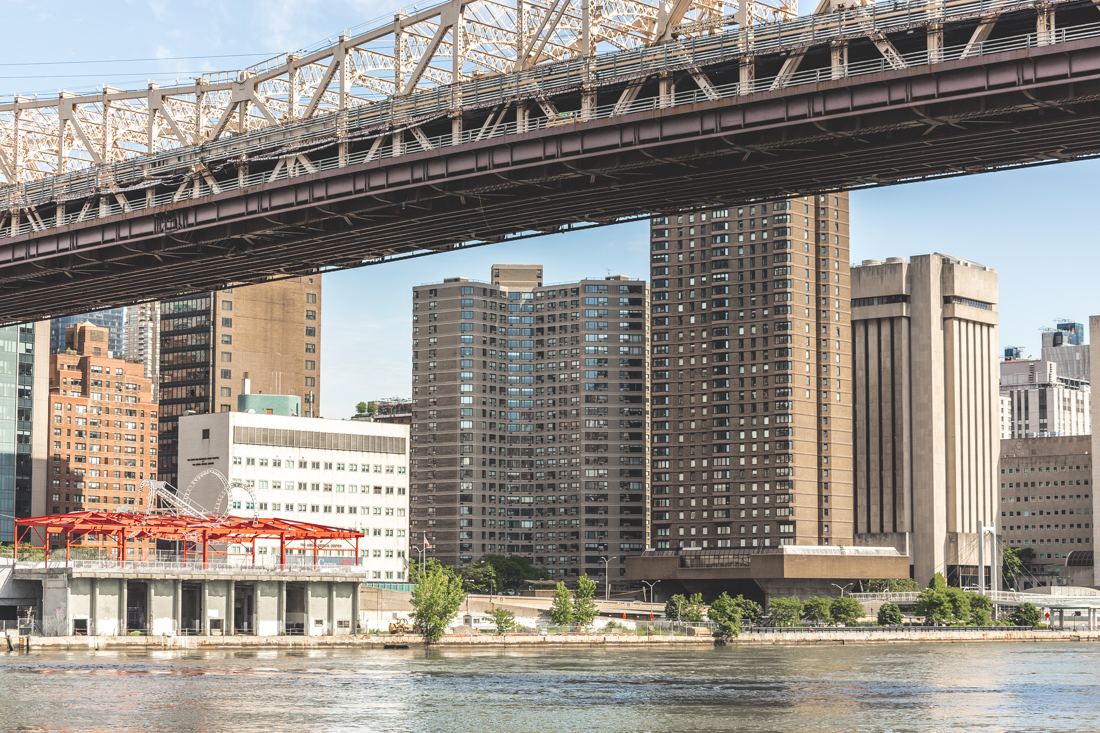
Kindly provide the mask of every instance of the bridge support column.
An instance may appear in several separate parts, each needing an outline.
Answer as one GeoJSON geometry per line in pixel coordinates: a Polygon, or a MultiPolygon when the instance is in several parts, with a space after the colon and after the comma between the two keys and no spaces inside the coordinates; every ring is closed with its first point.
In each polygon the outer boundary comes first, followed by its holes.
{"type": "Polygon", "coordinates": [[[516,112],[517,132],[523,132],[527,131],[527,125],[529,117],[529,111],[525,103],[521,101],[517,101],[516,106],[516,112]]]}
{"type": "Polygon", "coordinates": [[[847,76],[848,58],[848,43],[844,41],[830,43],[831,67],[831,79],[841,79],[847,76]]]}
{"type": "Polygon", "coordinates": [[[278,581],[277,584],[277,634],[284,634],[286,630],[286,581],[278,581]]]}
{"type": "Polygon", "coordinates": [[[240,162],[237,167],[238,179],[238,187],[242,188],[246,187],[249,174],[249,165],[244,162],[240,162]]]}
{"type": "Polygon", "coordinates": [[[1037,23],[1036,32],[1038,45],[1043,46],[1054,43],[1056,31],[1055,20],[1055,12],[1053,6],[1039,6],[1037,9],[1037,23]]]}
{"type": "Polygon", "coordinates": [[[674,106],[675,88],[673,77],[671,72],[661,72],[659,82],[659,107],[666,108],[674,106]]]}
{"type": "Polygon", "coordinates": [[[234,580],[230,579],[226,581],[227,586],[226,595],[226,617],[223,634],[227,636],[231,636],[235,635],[235,584],[234,580]]]}
{"type": "Polygon", "coordinates": [[[451,113],[451,124],[452,128],[451,133],[451,145],[459,145],[461,142],[463,131],[463,124],[461,111],[456,111],[451,113]]]}
{"type": "Polygon", "coordinates": [[[755,63],[752,57],[741,58],[740,64],[739,89],[739,94],[743,95],[752,93],[755,80],[755,63]]]}
{"type": "Polygon", "coordinates": [[[931,23],[927,29],[927,41],[928,63],[934,63],[942,62],[944,45],[943,27],[942,23],[931,23]]]}
{"type": "Polygon", "coordinates": [[[404,131],[398,131],[392,134],[392,156],[397,157],[404,154],[404,146],[403,142],[404,136],[404,131]]]}
{"type": "Polygon", "coordinates": [[[1090,632],[1096,630],[1096,625],[1097,609],[1094,607],[1088,609],[1088,628],[1090,632]]]}

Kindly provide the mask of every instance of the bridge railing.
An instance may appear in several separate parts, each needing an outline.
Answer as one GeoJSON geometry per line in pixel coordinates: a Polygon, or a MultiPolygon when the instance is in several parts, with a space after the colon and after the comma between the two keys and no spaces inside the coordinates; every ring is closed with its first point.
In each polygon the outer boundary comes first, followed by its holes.
{"type": "MultiPolygon", "coordinates": [[[[1012,591],[986,591],[982,593],[996,604],[1017,605],[1024,603],[1030,603],[1036,606],[1069,608],[1078,607],[1100,607],[1100,595],[1075,596],[1063,595],[1050,595],[1012,591]]],[[[915,603],[919,598],[921,592],[880,592],[878,593],[850,593],[849,596],[860,602],[889,602],[907,604],[915,603]]]]}
{"type": "MultiPolygon", "coordinates": [[[[811,45],[848,36],[861,37],[873,31],[924,23],[930,20],[1002,12],[1016,6],[1030,7],[1030,0],[978,0],[974,2],[952,2],[948,0],[899,0],[821,16],[813,16],[710,36],[699,36],[671,43],[539,66],[529,71],[488,77],[354,108],[350,111],[262,129],[242,136],[225,138],[199,146],[136,158],[109,166],[97,166],[97,176],[88,169],[48,179],[46,189],[54,192],[59,183],[69,195],[79,193],[81,181],[87,190],[94,190],[106,181],[121,187],[130,179],[145,180],[159,167],[181,163],[190,151],[201,161],[243,155],[279,142],[292,145],[316,136],[350,131],[374,124],[396,129],[426,116],[436,116],[460,108],[478,108],[525,96],[549,96],[559,91],[603,80],[644,76],[655,71],[695,67],[726,57],[764,54],[790,46],[811,45]]],[[[16,187],[29,203],[35,183],[16,187]]]]}
{"type": "MultiPolygon", "coordinates": [[[[75,571],[138,572],[172,575],[192,573],[227,575],[256,574],[319,575],[367,578],[369,571],[363,566],[324,563],[315,565],[306,562],[281,564],[274,562],[253,564],[241,563],[226,564],[195,561],[121,561],[104,559],[100,560],[71,560],[67,566],[75,571]]],[[[15,570],[47,569],[44,562],[20,562],[15,564],[15,570]]],[[[51,563],[49,567],[54,570],[62,566],[51,563]]]]}
{"type": "MultiPolygon", "coordinates": [[[[412,138],[398,145],[380,143],[389,136],[445,114],[456,107],[490,107],[526,97],[548,96],[599,79],[641,78],[666,69],[703,67],[746,52],[724,36],[696,38],[662,46],[596,57],[609,63],[593,69],[588,62],[576,61],[538,67],[534,71],[500,77],[491,88],[474,88],[472,97],[454,94],[459,86],[436,89],[436,97],[450,89],[449,96],[426,103],[418,100],[433,93],[413,95],[399,115],[394,100],[293,125],[270,128],[209,144],[68,174],[39,183],[0,188],[0,210],[26,208],[52,201],[79,200],[97,193],[108,195],[162,187],[167,191],[133,200],[104,200],[60,216],[33,218],[0,229],[0,239],[282,180],[316,170],[326,170],[413,153],[634,113],[884,72],[895,68],[919,66],[1100,36],[1100,22],[1057,29],[1049,39],[1040,39],[1035,33],[900,56],[900,66],[884,57],[846,65],[806,70],[783,77],[776,76],[680,92],[665,98],[659,96],[599,106],[587,112],[579,111],[496,124],[430,138],[412,138]],[[274,172],[260,172],[218,180],[213,175],[243,155],[251,162],[285,160],[274,172]],[[374,141],[372,149],[298,164],[294,156],[332,148],[337,141],[374,141]],[[196,160],[208,174],[189,172],[196,160]]],[[[1021,0],[981,1],[951,6],[952,11],[982,12],[1024,4],[1021,0]]],[[[941,4],[924,0],[878,4],[899,7],[923,7],[917,14],[923,19],[941,4]]],[[[820,18],[838,17],[831,27],[838,33],[853,25],[855,10],[820,18]]],[[[821,32],[812,27],[804,45],[822,40],[821,32]]]]}

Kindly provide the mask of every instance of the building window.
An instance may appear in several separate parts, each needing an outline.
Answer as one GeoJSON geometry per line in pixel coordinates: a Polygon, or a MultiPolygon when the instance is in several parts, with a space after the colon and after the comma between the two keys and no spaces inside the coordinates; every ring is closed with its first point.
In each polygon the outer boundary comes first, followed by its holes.
{"type": "Polygon", "coordinates": [[[316,370],[316,364],[315,360],[305,360],[305,370],[316,370]]]}
{"type": "Polygon", "coordinates": [[[309,320],[313,321],[317,320],[316,315],[316,310],[306,310],[306,320],[309,320]]]}
{"type": "Polygon", "coordinates": [[[306,293],[306,302],[310,304],[314,304],[317,302],[317,298],[316,293],[306,293]]]}
{"type": "Polygon", "coordinates": [[[228,300],[221,300],[221,307],[223,311],[233,311],[233,302],[228,300]]]}
{"type": "Polygon", "coordinates": [[[230,412],[231,410],[231,406],[227,404],[221,404],[219,407],[219,411],[224,413],[225,412],[230,412]]]}
{"type": "Polygon", "coordinates": [[[231,370],[227,369],[220,369],[220,378],[225,380],[231,379],[231,370]]]}
{"type": "Polygon", "coordinates": [[[220,397],[231,397],[231,387],[220,387],[220,397]]]}
{"type": "Polygon", "coordinates": [[[315,387],[315,377],[305,377],[305,387],[315,387]]]}
{"type": "Polygon", "coordinates": [[[305,353],[316,353],[316,344],[312,343],[306,343],[305,346],[305,353]]]}
{"type": "Polygon", "coordinates": [[[307,337],[316,337],[316,327],[311,326],[307,326],[305,330],[307,337]]]}
{"type": "Polygon", "coordinates": [[[232,318],[221,318],[221,327],[231,328],[233,324],[232,322],[232,318]]]}
{"type": "Polygon", "coordinates": [[[221,334],[221,344],[232,345],[232,334],[221,334]]]}
{"type": "Polygon", "coordinates": [[[221,362],[232,362],[232,356],[231,352],[221,352],[221,362]]]}

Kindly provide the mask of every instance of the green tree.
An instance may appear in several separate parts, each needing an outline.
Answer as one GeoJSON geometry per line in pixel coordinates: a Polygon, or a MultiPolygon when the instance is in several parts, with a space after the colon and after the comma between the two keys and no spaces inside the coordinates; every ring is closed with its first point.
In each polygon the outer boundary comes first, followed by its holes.
{"type": "Polygon", "coordinates": [[[684,608],[683,615],[683,620],[690,622],[703,622],[705,613],[705,604],[701,593],[697,593],[688,599],[688,601],[684,608]]]}
{"type": "Polygon", "coordinates": [[[970,592],[966,594],[970,612],[970,621],[973,625],[980,626],[987,626],[991,624],[992,602],[988,597],[977,593],[970,592]]]}
{"type": "Polygon", "coordinates": [[[907,578],[902,579],[882,579],[864,580],[861,584],[865,592],[916,592],[921,590],[915,580],[907,578]]]}
{"type": "Polygon", "coordinates": [[[760,604],[750,599],[746,599],[743,595],[739,595],[732,599],[734,604],[741,610],[740,619],[748,621],[753,624],[758,624],[762,621],[763,615],[763,610],[760,604]]]}
{"type": "Polygon", "coordinates": [[[1007,587],[1014,587],[1015,580],[1026,572],[1026,565],[1034,559],[1034,550],[1029,547],[1021,548],[1003,547],[1002,573],[1007,587]]]}
{"type": "Polygon", "coordinates": [[[599,613],[594,602],[596,583],[584,574],[578,580],[573,601],[573,622],[579,627],[588,627],[599,613]]]}
{"type": "Polygon", "coordinates": [[[377,412],[378,406],[377,402],[372,401],[368,403],[366,411],[368,415],[373,417],[377,412]]]}
{"type": "Polygon", "coordinates": [[[483,593],[492,593],[501,586],[492,565],[482,561],[477,561],[464,566],[461,571],[460,576],[468,589],[474,592],[483,593]]]}
{"type": "Polygon", "coordinates": [[[367,412],[368,406],[366,402],[360,401],[356,406],[356,415],[359,416],[365,415],[367,412]]]}
{"type": "Polygon", "coordinates": [[[664,615],[666,619],[680,621],[683,613],[688,604],[687,598],[681,594],[674,594],[666,601],[666,605],[664,611],[664,615]]]}
{"type": "Polygon", "coordinates": [[[504,634],[515,629],[516,625],[516,618],[514,613],[506,609],[498,608],[489,613],[495,624],[498,634],[504,634]]]}
{"type": "Polygon", "coordinates": [[[904,620],[900,609],[895,603],[887,602],[880,607],[877,617],[877,623],[880,625],[898,625],[902,624],[904,620]]]}
{"type": "Polygon", "coordinates": [[[548,572],[542,569],[535,568],[526,557],[515,555],[507,557],[500,555],[484,555],[480,560],[492,566],[497,582],[497,591],[525,589],[528,580],[543,580],[551,578],[548,572]]]}
{"type": "Polygon", "coordinates": [[[970,604],[965,592],[959,588],[951,587],[946,590],[949,605],[951,608],[951,613],[954,620],[960,623],[967,623],[970,618],[970,604]]]}
{"type": "Polygon", "coordinates": [[[569,592],[564,583],[565,582],[559,582],[556,587],[550,611],[552,623],[557,626],[569,626],[573,621],[573,608],[569,592]]]}
{"type": "Polygon", "coordinates": [[[768,609],[770,617],[775,626],[788,627],[795,625],[802,615],[803,605],[797,597],[775,599],[770,602],[768,609]]]}
{"type": "Polygon", "coordinates": [[[926,589],[922,591],[915,605],[915,612],[919,615],[924,616],[926,621],[936,623],[946,623],[954,620],[957,602],[949,593],[949,589],[942,574],[936,573],[926,589]]]}
{"type": "Polygon", "coordinates": [[[1013,614],[1012,619],[1013,623],[1018,626],[1025,626],[1038,627],[1042,620],[1042,616],[1038,608],[1029,603],[1023,603],[1018,606],[1013,614]]]}
{"type": "Polygon", "coordinates": [[[803,606],[801,615],[803,619],[812,622],[826,624],[832,623],[833,619],[831,613],[832,600],[828,598],[811,597],[803,606]]]}
{"type": "Polygon", "coordinates": [[[709,619],[717,624],[719,635],[724,638],[734,638],[740,635],[740,624],[742,617],[742,609],[737,600],[730,597],[727,593],[723,592],[711,605],[707,613],[709,619]]]}
{"type": "Polygon", "coordinates": [[[466,595],[461,581],[450,568],[445,568],[433,561],[425,563],[411,596],[411,603],[415,610],[411,615],[415,620],[416,627],[429,643],[439,639],[458,611],[466,595]]]}
{"type": "Polygon", "coordinates": [[[833,599],[830,609],[830,614],[835,621],[842,623],[847,626],[852,625],[865,615],[863,606],[853,598],[847,597],[833,599]]]}

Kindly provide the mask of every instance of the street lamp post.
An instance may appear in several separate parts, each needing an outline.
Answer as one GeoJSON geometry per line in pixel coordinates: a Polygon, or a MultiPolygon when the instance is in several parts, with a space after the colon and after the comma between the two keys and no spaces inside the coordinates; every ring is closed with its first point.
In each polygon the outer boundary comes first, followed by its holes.
{"type": "MultiPolygon", "coordinates": [[[[650,598],[649,603],[655,603],[654,586],[658,583],[662,581],[658,580],[651,583],[643,580],[641,584],[649,586],[650,591],[649,598],[650,598]]],[[[643,588],[643,596],[645,595],[643,588]]],[[[645,599],[643,597],[643,602],[645,599]]]]}
{"type": "Polygon", "coordinates": [[[605,601],[609,600],[609,594],[610,580],[608,566],[610,561],[617,558],[617,556],[611,556],[609,557],[601,557],[600,561],[604,563],[605,567],[605,601]]]}
{"type": "Polygon", "coordinates": [[[854,585],[854,583],[850,583],[843,586],[838,585],[840,584],[832,583],[831,585],[840,589],[842,598],[845,597],[846,590],[854,585]]]}

